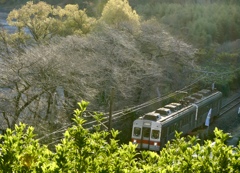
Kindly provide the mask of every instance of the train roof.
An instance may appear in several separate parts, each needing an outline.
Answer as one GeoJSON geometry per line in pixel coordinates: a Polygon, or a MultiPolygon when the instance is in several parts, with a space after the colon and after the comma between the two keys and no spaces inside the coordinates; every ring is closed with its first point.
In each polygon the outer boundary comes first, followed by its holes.
{"type": "Polygon", "coordinates": [[[181,103],[173,102],[172,101],[171,105],[180,106],[181,106],[181,103]]]}
{"type": "Polygon", "coordinates": [[[155,112],[150,112],[146,114],[142,117],[140,119],[148,120],[157,121],[161,118],[160,114],[155,112]]]}
{"type": "Polygon", "coordinates": [[[180,116],[184,113],[188,111],[194,110],[197,108],[193,105],[201,106],[209,102],[210,101],[221,98],[222,97],[222,93],[218,91],[212,92],[209,93],[207,90],[202,91],[209,94],[208,95],[204,97],[203,97],[200,99],[194,98],[195,102],[191,103],[188,105],[184,107],[178,111],[177,112],[173,112],[173,113],[166,117],[160,117],[162,118],[158,121],[160,122],[164,123],[162,124],[169,122],[171,120],[176,118],[180,116]]]}
{"type": "Polygon", "coordinates": [[[205,89],[203,89],[201,90],[196,93],[201,94],[204,96],[207,96],[211,94],[211,90],[205,89]]]}
{"type": "Polygon", "coordinates": [[[168,123],[169,121],[174,119],[180,116],[188,111],[193,111],[197,108],[193,105],[201,106],[208,103],[210,101],[214,100],[219,99],[222,97],[222,93],[218,91],[212,91],[204,89],[196,93],[191,95],[191,97],[187,97],[187,98],[191,98],[195,101],[193,102],[189,102],[189,104],[185,105],[185,106],[179,103],[170,104],[175,105],[173,104],[180,106],[180,109],[174,112],[173,113],[170,109],[162,107],[153,112],[148,113],[146,114],[142,117],[139,118],[141,119],[150,120],[160,122],[163,124],[168,123]]]}
{"type": "Polygon", "coordinates": [[[154,112],[161,114],[159,115],[163,116],[167,116],[171,114],[172,113],[170,109],[168,108],[162,107],[158,109],[154,112]]]}
{"type": "Polygon", "coordinates": [[[183,100],[184,102],[190,104],[188,103],[192,103],[196,102],[197,99],[196,98],[192,96],[187,96],[189,97],[185,97],[183,100]]]}
{"type": "Polygon", "coordinates": [[[172,108],[176,108],[178,106],[171,104],[167,104],[169,105],[165,105],[164,107],[170,109],[172,108]]]}
{"type": "Polygon", "coordinates": [[[179,106],[172,104],[167,104],[169,105],[165,105],[164,108],[167,108],[171,110],[172,112],[177,111],[179,106]]]}

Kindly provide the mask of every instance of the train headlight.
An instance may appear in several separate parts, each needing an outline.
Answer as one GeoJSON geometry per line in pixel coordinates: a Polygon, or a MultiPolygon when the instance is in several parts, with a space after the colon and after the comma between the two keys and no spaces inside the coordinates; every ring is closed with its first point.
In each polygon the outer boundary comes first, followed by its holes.
{"type": "Polygon", "coordinates": [[[137,143],[137,142],[134,138],[133,143],[137,143]]]}
{"type": "Polygon", "coordinates": [[[154,146],[157,146],[157,142],[154,142],[154,146]]]}

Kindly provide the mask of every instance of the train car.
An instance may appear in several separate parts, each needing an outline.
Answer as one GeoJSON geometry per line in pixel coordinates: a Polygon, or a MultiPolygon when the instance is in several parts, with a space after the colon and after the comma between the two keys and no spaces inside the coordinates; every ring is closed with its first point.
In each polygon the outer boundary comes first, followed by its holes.
{"type": "Polygon", "coordinates": [[[222,93],[218,91],[213,91],[205,89],[186,97],[183,101],[182,104],[174,103],[180,106],[181,108],[175,111],[173,111],[167,108],[160,108],[155,111],[148,113],[141,117],[140,117],[133,122],[132,133],[132,142],[138,145],[137,148],[142,149],[155,151],[159,151],[165,146],[167,142],[175,137],[175,131],[180,131],[185,135],[195,129],[204,125],[206,121],[206,118],[210,118],[211,122],[215,116],[219,115],[221,107],[222,101],[222,93]]]}

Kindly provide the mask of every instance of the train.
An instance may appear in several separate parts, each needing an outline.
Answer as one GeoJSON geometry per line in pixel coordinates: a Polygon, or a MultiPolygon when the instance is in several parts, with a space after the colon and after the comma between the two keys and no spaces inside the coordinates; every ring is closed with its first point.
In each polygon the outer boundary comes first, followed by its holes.
{"type": "Polygon", "coordinates": [[[131,139],[132,143],[137,145],[137,149],[143,150],[160,151],[168,142],[175,138],[175,131],[182,132],[182,135],[186,135],[193,131],[193,130],[203,126],[208,126],[213,120],[216,117],[220,114],[220,110],[222,106],[222,92],[218,91],[215,89],[203,89],[183,98],[181,101],[177,102],[170,103],[151,112],[145,114],[137,119],[133,121],[131,139]]]}

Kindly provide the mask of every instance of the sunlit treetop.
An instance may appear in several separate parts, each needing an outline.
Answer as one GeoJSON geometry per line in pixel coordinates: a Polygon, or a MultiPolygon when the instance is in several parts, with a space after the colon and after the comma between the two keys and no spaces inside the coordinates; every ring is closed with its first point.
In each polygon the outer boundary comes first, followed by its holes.
{"type": "Polygon", "coordinates": [[[41,1],[37,4],[33,4],[33,2],[31,1],[29,1],[21,8],[17,10],[15,9],[10,12],[7,20],[10,25],[13,25],[19,27],[23,27],[26,25],[31,27],[38,22],[36,21],[38,20],[45,21],[46,19],[52,11],[52,9],[51,5],[41,1]]]}
{"type": "Polygon", "coordinates": [[[8,16],[7,20],[10,25],[15,26],[19,29],[26,28],[28,29],[35,40],[38,41],[51,37],[54,35],[59,35],[63,36],[75,34],[85,34],[91,31],[91,26],[95,23],[95,19],[87,16],[85,10],[79,10],[78,5],[66,5],[65,8],[57,7],[56,8],[46,3],[41,1],[35,4],[31,1],[26,3],[21,9],[11,11],[8,16]]]}
{"type": "Polygon", "coordinates": [[[64,7],[65,8],[58,7],[54,9],[54,15],[55,15],[60,18],[58,25],[59,28],[60,26],[59,34],[62,35],[68,35],[75,34],[79,35],[86,34],[91,31],[92,26],[95,24],[95,18],[88,17],[85,10],[79,10],[79,6],[77,4],[73,5],[74,4],[69,4],[64,7]]]}
{"type": "Polygon", "coordinates": [[[128,0],[109,0],[105,6],[103,10],[101,19],[100,20],[110,25],[114,25],[116,26],[122,23],[126,23],[126,22],[130,23],[137,28],[140,26],[140,18],[138,14],[137,14],[135,10],[133,10],[129,4],[128,0]]]}
{"type": "Polygon", "coordinates": [[[21,29],[23,28],[27,28],[30,32],[35,40],[39,40],[43,39],[52,32],[52,27],[55,21],[55,19],[51,17],[52,11],[53,10],[52,6],[44,2],[40,1],[39,3],[35,4],[31,1],[29,1],[21,8],[17,10],[12,10],[9,14],[7,20],[9,25],[16,26],[16,27],[21,29]]]}

